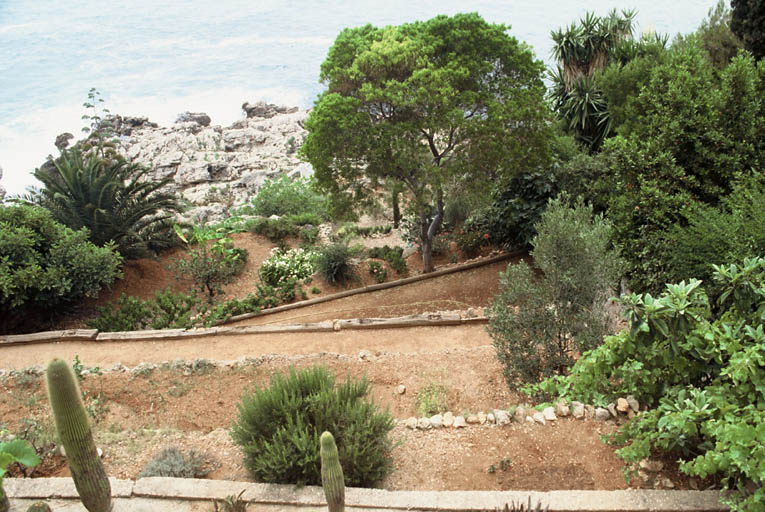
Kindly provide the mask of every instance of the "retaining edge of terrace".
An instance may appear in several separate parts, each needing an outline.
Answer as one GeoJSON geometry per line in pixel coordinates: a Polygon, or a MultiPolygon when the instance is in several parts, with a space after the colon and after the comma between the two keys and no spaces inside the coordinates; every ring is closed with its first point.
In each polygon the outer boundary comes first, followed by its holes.
{"type": "MultiPolygon", "coordinates": [[[[673,511],[713,512],[730,510],[720,503],[718,491],[631,490],[601,491],[568,490],[539,492],[535,491],[392,491],[364,488],[345,488],[345,503],[348,508],[374,510],[421,510],[465,512],[494,510],[512,502],[525,504],[530,496],[532,505],[540,502],[552,512],[668,512],[673,511]]],[[[110,478],[113,498],[143,498],[196,501],[212,501],[243,492],[241,499],[251,504],[324,507],[326,503],[322,488],[317,486],[298,487],[290,485],[266,484],[261,483],[156,477],[148,477],[133,481],[110,478]]],[[[5,491],[11,499],[45,499],[52,498],[79,499],[71,478],[51,478],[29,479],[10,478],[5,480],[5,491]]]]}

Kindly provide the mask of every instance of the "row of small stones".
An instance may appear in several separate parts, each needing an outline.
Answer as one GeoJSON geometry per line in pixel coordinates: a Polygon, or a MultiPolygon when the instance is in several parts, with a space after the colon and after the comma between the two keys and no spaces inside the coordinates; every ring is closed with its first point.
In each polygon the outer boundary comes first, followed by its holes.
{"type": "Polygon", "coordinates": [[[557,421],[559,417],[572,417],[576,419],[593,419],[601,421],[605,421],[622,417],[632,419],[639,411],[639,403],[632,395],[625,398],[619,398],[616,403],[609,404],[606,408],[596,407],[576,401],[569,402],[563,399],[559,400],[554,407],[550,406],[539,411],[519,405],[511,416],[507,410],[495,409],[490,412],[479,412],[475,414],[455,416],[452,412],[448,412],[427,417],[411,417],[399,421],[410,429],[423,430],[446,427],[461,428],[470,425],[507,425],[514,419],[520,423],[529,423],[545,425],[557,421]]]}

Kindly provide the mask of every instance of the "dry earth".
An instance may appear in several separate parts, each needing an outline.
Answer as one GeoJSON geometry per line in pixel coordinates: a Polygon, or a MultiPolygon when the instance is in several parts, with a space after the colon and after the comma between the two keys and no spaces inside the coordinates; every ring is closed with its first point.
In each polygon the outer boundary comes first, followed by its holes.
{"type": "MultiPolygon", "coordinates": [[[[447,389],[447,407],[456,414],[511,407],[526,400],[508,391],[484,325],[456,326],[290,335],[226,336],[160,342],[66,343],[0,347],[0,367],[22,370],[0,377],[0,425],[41,445],[52,438],[52,425],[41,377],[22,368],[43,365],[53,355],[72,360],[76,354],[87,367],[111,368],[116,361],[133,368],[141,362],[205,359],[227,362],[245,356],[251,358],[249,365],[203,365],[194,371],[169,367],[135,375],[117,370],[88,376],[83,384],[108,473],[119,478],[135,478],[146,463],[165,446],[191,447],[206,454],[211,479],[248,479],[238,448],[232,444],[227,431],[236,414],[236,404],[244,391],[265,383],[274,372],[285,372],[291,366],[327,365],[339,378],[368,376],[374,400],[400,420],[417,414],[417,394],[434,383],[447,389]],[[361,349],[369,350],[375,355],[362,361],[358,356],[361,349]],[[400,384],[406,387],[404,395],[395,392],[400,384]]],[[[618,456],[599,438],[617,428],[611,423],[563,419],[551,425],[516,424],[412,432],[399,423],[392,434],[394,470],[381,487],[397,490],[626,489],[618,456]],[[506,471],[499,469],[503,460],[511,461],[506,471]]],[[[507,266],[502,263],[400,287],[251,319],[240,323],[292,323],[356,317],[389,317],[428,311],[461,310],[486,306],[497,291],[497,274],[507,266]]],[[[126,293],[146,297],[165,286],[184,287],[174,281],[166,266],[178,252],[164,255],[157,260],[140,260],[127,266],[124,280],[96,301],[85,303],[60,326],[80,327],[97,306],[126,293]]],[[[242,296],[252,289],[260,263],[274,245],[252,234],[235,235],[236,243],[250,251],[245,273],[227,290],[230,296],[242,296]]],[[[63,458],[51,455],[34,475],[67,475],[68,470],[63,458]]],[[[669,460],[665,471],[641,485],[650,486],[667,477],[680,489],[689,484],[669,460]]],[[[341,290],[315,278],[313,283],[325,294],[341,290]]],[[[359,271],[360,278],[349,286],[371,283],[371,277],[359,271]]],[[[417,255],[408,260],[411,274],[419,271],[417,255]]],[[[443,257],[436,262],[442,266],[454,258],[443,257]]]]}

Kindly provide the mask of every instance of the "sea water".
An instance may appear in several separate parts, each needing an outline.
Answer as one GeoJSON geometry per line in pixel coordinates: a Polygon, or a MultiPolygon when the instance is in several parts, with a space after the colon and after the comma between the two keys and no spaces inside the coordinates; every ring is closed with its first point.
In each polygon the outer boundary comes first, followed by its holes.
{"type": "Polygon", "coordinates": [[[370,23],[379,26],[429,19],[436,15],[476,11],[489,22],[511,25],[510,34],[532,46],[538,58],[552,65],[550,31],[574,22],[588,10],[604,16],[611,8],[636,8],[638,31],[649,29],[672,36],[696,30],[715,0],[636,1],[626,2],[595,0],[587,2],[546,0],[528,1],[385,1],[351,0],[330,1],[216,0],[128,0],[121,2],[86,0],[0,0],[0,166],[4,171],[1,183],[12,195],[35,183],[30,173],[56,150],[53,144],[56,135],[66,131],[81,136],[83,104],[91,87],[97,88],[105,101],[102,106],[122,115],[145,116],[162,125],[172,124],[180,111],[206,112],[215,124],[226,125],[243,116],[240,104],[260,100],[309,108],[323,87],[318,81],[319,68],[337,34],[344,28],[370,23]]]}

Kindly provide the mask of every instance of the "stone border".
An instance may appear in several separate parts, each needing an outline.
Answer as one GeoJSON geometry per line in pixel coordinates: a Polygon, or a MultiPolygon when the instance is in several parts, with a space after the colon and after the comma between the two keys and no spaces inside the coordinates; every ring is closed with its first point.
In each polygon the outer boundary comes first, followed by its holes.
{"type": "Polygon", "coordinates": [[[83,330],[51,331],[22,335],[12,335],[0,336],[0,348],[4,345],[19,345],[39,343],[78,341],[106,342],[115,341],[139,341],[174,340],[195,337],[237,335],[250,335],[284,333],[304,333],[327,332],[345,330],[382,329],[449,326],[476,323],[487,323],[487,319],[482,316],[469,315],[463,318],[459,313],[444,312],[388,318],[360,318],[296,324],[279,324],[248,326],[227,326],[184,330],[180,329],[149,330],[100,333],[96,330],[83,330]]]}
{"type": "MultiPolygon", "coordinates": [[[[526,503],[530,496],[533,504],[540,502],[552,512],[672,512],[676,511],[711,512],[725,511],[729,508],[719,503],[719,493],[715,491],[672,491],[650,490],[590,491],[388,491],[379,489],[345,488],[346,507],[353,509],[389,510],[470,511],[489,511],[512,502],[526,503]]],[[[325,500],[322,487],[310,486],[299,488],[294,486],[246,482],[150,477],[134,481],[110,479],[114,498],[149,498],[161,500],[211,501],[244,492],[241,498],[251,504],[274,505],[287,505],[293,507],[325,507],[325,500]]],[[[11,499],[37,499],[60,498],[77,500],[78,496],[71,478],[53,478],[27,479],[5,478],[5,490],[11,499]]]]}
{"type": "Polygon", "coordinates": [[[28,334],[0,336],[0,346],[51,342],[86,341],[166,340],[205,336],[272,333],[325,332],[344,329],[380,329],[404,327],[454,325],[462,323],[485,323],[487,319],[470,317],[456,320],[453,315],[442,315],[430,314],[391,318],[376,318],[337,320],[330,322],[252,326],[226,327],[225,324],[300,308],[352,296],[401,286],[450,274],[473,269],[518,257],[525,252],[517,251],[478,260],[429,273],[378,284],[371,285],[325,296],[275,307],[255,313],[247,313],[235,316],[210,328],[146,330],[136,331],[108,332],[102,333],[95,329],[80,329],[47,331],[28,334]]]}

